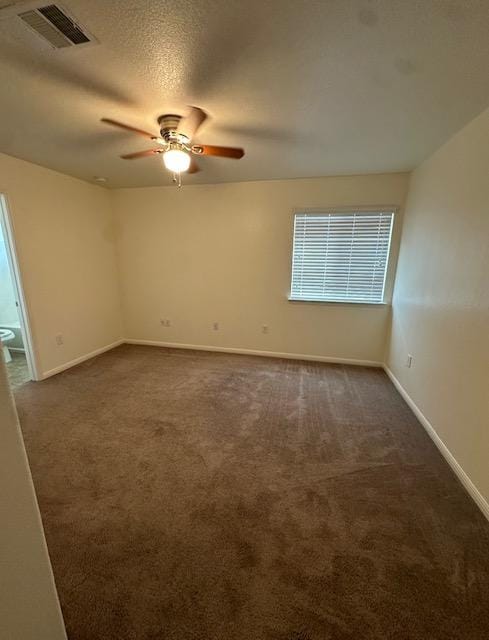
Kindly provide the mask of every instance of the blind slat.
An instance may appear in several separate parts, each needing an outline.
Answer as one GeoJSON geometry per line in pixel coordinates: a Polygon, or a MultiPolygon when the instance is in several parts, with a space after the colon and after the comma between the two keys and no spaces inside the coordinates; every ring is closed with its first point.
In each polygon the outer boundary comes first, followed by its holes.
{"type": "Polygon", "coordinates": [[[292,269],[291,298],[301,300],[383,303],[385,283],[393,221],[393,212],[376,212],[329,213],[321,214],[296,214],[294,224],[293,260],[292,269]]]}

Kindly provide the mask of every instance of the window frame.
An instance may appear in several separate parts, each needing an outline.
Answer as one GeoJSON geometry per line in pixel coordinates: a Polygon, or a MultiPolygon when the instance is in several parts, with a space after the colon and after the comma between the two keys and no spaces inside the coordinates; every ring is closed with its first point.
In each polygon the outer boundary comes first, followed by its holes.
{"type": "Polygon", "coordinates": [[[360,206],[334,206],[314,208],[303,207],[293,208],[291,218],[291,226],[290,259],[289,282],[287,301],[295,304],[344,305],[381,307],[390,306],[394,281],[395,254],[394,244],[396,240],[396,231],[400,207],[396,205],[362,205],[360,206]],[[296,216],[301,214],[322,215],[335,214],[333,213],[348,214],[392,213],[392,224],[387,257],[383,295],[383,300],[379,302],[372,301],[338,300],[325,300],[294,298],[291,291],[294,260],[294,243],[295,221],[296,216]]]}

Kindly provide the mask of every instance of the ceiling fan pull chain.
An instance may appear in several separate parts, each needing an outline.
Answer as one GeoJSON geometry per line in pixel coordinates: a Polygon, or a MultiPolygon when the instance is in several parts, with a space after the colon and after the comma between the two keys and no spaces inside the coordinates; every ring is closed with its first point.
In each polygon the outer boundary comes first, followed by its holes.
{"type": "Polygon", "coordinates": [[[182,186],[181,179],[181,173],[177,172],[173,172],[173,178],[172,180],[175,185],[180,188],[182,186]]]}

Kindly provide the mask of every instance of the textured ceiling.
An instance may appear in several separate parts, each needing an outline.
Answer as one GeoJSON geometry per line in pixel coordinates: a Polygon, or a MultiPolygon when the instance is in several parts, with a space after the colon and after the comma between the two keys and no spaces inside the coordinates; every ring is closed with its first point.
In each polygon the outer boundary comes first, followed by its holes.
{"type": "Polygon", "coordinates": [[[185,178],[186,184],[409,170],[489,104],[488,64],[489,60],[489,2],[485,0],[165,0],[66,0],[61,3],[100,41],[100,45],[53,51],[16,18],[0,20],[0,151],[88,180],[105,175],[109,187],[170,184],[169,174],[162,169],[161,158],[153,157],[132,161],[120,160],[118,155],[148,147],[145,139],[109,128],[98,121],[105,116],[157,132],[156,117],[166,112],[184,113],[187,104],[196,104],[211,114],[196,142],[244,146],[247,155],[240,161],[211,158],[199,158],[203,172],[185,178]]]}

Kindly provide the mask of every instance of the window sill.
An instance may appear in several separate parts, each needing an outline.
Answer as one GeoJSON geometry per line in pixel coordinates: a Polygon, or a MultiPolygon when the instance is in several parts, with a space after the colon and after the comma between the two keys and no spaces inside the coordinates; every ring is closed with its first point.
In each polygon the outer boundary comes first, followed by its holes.
{"type": "Polygon", "coordinates": [[[316,304],[327,305],[344,305],[365,306],[369,306],[382,307],[391,306],[390,302],[377,302],[355,301],[354,300],[348,301],[322,300],[308,299],[288,297],[288,301],[294,303],[316,304]]]}

